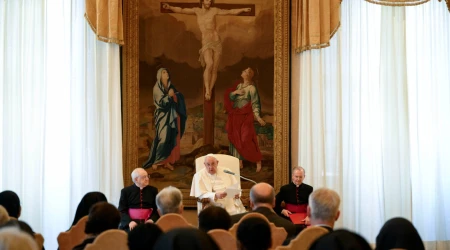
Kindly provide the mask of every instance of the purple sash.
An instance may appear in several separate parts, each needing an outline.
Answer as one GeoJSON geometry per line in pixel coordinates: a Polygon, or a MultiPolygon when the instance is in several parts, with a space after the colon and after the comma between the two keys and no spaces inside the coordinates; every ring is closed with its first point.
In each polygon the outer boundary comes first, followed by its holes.
{"type": "Polygon", "coordinates": [[[153,210],[152,208],[145,209],[139,208],[130,208],[129,211],[130,218],[134,220],[147,220],[150,216],[153,210]]]}

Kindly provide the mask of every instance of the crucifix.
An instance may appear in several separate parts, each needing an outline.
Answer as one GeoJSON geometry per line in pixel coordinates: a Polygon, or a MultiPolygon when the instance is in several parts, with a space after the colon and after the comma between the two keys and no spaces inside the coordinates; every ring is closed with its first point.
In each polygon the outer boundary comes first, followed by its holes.
{"type": "Polygon", "coordinates": [[[199,60],[204,68],[203,78],[204,88],[204,99],[203,112],[204,118],[203,122],[204,136],[204,145],[214,145],[214,130],[215,108],[215,98],[214,87],[217,77],[217,72],[222,52],[222,45],[219,34],[216,29],[216,15],[223,15],[246,16],[255,16],[255,4],[213,4],[213,0],[200,0],[200,4],[196,3],[162,2],[160,6],[161,13],[174,13],[190,15],[195,15],[202,35],[202,48],[199,50],[200,56],[199,60]]]}

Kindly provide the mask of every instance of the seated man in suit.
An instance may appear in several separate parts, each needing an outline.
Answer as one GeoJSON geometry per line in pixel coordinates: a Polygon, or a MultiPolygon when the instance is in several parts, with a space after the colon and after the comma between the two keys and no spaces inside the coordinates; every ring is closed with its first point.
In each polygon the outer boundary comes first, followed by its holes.
{"type": "MultiPolygon", "coordinates": [[[[308,196],[313,192],[313,187],[303,183],[305,176],[305,170],[301,167],[294,167],[292,170],[292,182],[288,184],[281,187],[279,192],[276,196],[275,210],[279,215],[283,215],[288,219],[290,214],[295,213],[302,213],[306,214],[306,211],[308,203],[308,196]],[[280,204],[284,201],[285,203],[285,208],[283,209],[280,204]]],[[[304,219],[305,224],[308,225],[309,223],[309,216],[304,219]]]]}
{"type": "MultiPolygon", "coordinates": [[[[288,234],[287,239],[292,238],[295,234],[295,227],[293,223],[277,215],[273,209],[275,202],[275,194],[274,190],[272,186],[266,183],[258,183],[251,188],[250,193],[250,205],[252,208],[253,212],[262,213],[269,221],[273,223],[278,227],[283,227],[288,234]]],[[[237,223],[246,213],[231,216],[232,224],[237,223]]]]}
{"type": "Polygon", "coordinates": [[[211,205],[219,206],[225,209],[230,215],[245,212],[245,210],[238,194],[233,197],[228,196],[225,189],[233,185],[238,185],[238,181],[234,175],[224,173],[224,170],[230,170],[221,166],[218,166],[219,162],[213,154],[208,154],[205,158],[204,162],[205,168],[199,171],[194,175],[192,183],[193,187],[191,189],[191,196],[195,196],[198,200],[205,199],[209,199],[211,205]]]}
{"type": "Polygon", "coordinates": [[[319,226],[323,227],[329,231],[333,231],[335,221],[339,218],[340,212],[339,208],[340,202],[340,198],[338,194],[334,191],[330,189],[326,188],[320,188],[311,193],[309,197],[309,205],[307,209],[307,213],[310,218],[311,224],[313,226],[319,226]]]}
{"type": "Polygon", "coordinates": [[[121,219],[120,228],[127,231],[133,229],[138,223],[155,222],[159,217],[157,210],[155,199],[158,192],[157,188],[149,185],[149,177],[147,172],[142,168],[135,168],[132,173],[131,176],[134,183],[130,186],[126,187],[122,189],[118,208],[121,213],[121,219]]]}
{"type": "Polygon", "coordinates": [[[183,210],[183,197],[181,192],[178,188],[170,186],[163,189],[157,194],[156,199],[157,210],[160,216],[170,213],[173,213],[182,214],[183,210]]]}

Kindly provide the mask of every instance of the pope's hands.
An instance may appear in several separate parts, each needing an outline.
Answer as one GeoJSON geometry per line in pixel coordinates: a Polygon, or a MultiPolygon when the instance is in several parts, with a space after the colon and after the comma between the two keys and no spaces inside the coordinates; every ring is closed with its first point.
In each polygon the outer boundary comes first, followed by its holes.
{"type": "Polygon", "coordinates": [[[215,199],[222,199],[226,197],[227,195],[227,193],[225,192],[216,192],[215,195],[215,199]]]}

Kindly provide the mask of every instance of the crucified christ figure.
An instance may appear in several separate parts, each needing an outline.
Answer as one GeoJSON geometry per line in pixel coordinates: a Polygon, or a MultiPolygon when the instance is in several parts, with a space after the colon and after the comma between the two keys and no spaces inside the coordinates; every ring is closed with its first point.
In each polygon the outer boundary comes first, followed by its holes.
{"type": "Polygon", "coordinates": [[[209,101],[211,98],[213,88],[217,78],[217,72],[220,59],[222,52],[222,45],[220,37],[216,29],[216,21],[215,19],[216,15],[238,15],[244,12],[250,12],[252,8],[228,9],[222,9],[210,6],[213,4],[213,0],[200,0],[201,6],[203,7],[186,8],[174,7],[165,2],[162,7],[176,13],[191,15],[196,15],[198,24],[202,35],[202,47],[199,52],[200,56],[199,60],[204,68],[203,79],[205,87],[205,99],[209,101]]]}

